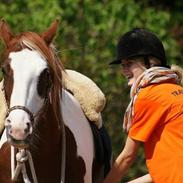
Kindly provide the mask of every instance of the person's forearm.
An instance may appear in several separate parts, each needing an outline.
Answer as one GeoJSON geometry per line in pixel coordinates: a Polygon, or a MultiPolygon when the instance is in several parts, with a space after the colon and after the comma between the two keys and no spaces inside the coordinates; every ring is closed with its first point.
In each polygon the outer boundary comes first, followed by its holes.
{"type": "Polygon", "coordinates": [[[107,176],[103,183],[118,183],[121,179],[122,177],[126,172],[132,163],[134,158],[135,157],[125,157],[124,158],[123,153],[121,153],[114,163],[112,168],[108,175],[107,176]]]}
{"type": "Polygon", "coordinates": [[[126,143],[125,146],[123,150],[117,158],[114,163],[112,168],[106,178],[103,183],[118,183],[126,172],[133,162],[136,156],[138,150],[139,144],[139,142],[130,138],[131,137],[127,137],[126,143]]]}
{"type": "Polygon", "coordinates": [[[153,181],[150,175],[151,174],[147,174],[143,176],[128,182],[126,183],[152,183],[153,181]]]}

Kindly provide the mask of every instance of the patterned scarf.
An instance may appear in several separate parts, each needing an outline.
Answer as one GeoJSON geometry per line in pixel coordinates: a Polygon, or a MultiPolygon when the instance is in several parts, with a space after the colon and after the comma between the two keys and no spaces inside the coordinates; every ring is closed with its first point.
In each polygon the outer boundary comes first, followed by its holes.
{"type": "Polygon", "coordinates": [[[133,83],[130,94],[131,100],[126,110],[124,117],[123,125],[123,129],[128,132],[131,125],[131,123],[134,113],[134,104],[139,93],[142,87],[143,89],[151,84],[166,83],[176,83],[176,84],[180,83],[180,80],[178,76],[175,72],[170,69],[163,67],[153,67],[151,68],[146,70],[137,78],[136,82],[133,83]]]}

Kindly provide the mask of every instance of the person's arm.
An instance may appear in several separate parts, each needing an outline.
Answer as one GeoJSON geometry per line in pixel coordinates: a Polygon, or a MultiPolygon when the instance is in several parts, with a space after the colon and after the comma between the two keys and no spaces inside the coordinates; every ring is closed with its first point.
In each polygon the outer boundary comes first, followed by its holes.
{"type": "Polygon", "coordinates": [[[124,148],[123,150],[117,158],[114,163],[109,173],[103,183],[118,183],[121,179],[122,177],[131,165],[136,156],[137,152],[140,142],[132,139],[129,137],[127,137],[126,143],[124,148]]]}
{"type": "Polygon", "coordinates": [[[153,181],[150,175],[151,174],[147,174],[143,176],[128,182],[126,183],[153,183],[153,181]]]}

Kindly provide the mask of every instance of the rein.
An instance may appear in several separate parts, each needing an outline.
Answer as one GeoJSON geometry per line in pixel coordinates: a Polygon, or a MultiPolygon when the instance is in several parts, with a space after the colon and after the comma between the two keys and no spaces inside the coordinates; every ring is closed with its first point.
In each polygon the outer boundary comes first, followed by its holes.
{"type": "Polygon", "coordinates": [[[12,181],[17,181],[18,177],[21,171],[23,178],[24,182],[27,183],[31,183],[27,175],[25,163],[28,161],[30,168],[32,176],[34,183],[38,183],[36,175],[35,170],[31,153],[26,149],[19,149],[19,151],[16,155],[16,159],[17,165],[15,169],[15,147],[11,146],[11,177],[12,181]]]}
{"type": "Polygon", "coordinates": [[[61,179],[60,183],[65,183],[65,173],[66,159],[66,135],[64,123],[61,123],[62,135],[62,141],[61,148],[62,146],[61,152],[62,150],[61,165],[61,179]]]}

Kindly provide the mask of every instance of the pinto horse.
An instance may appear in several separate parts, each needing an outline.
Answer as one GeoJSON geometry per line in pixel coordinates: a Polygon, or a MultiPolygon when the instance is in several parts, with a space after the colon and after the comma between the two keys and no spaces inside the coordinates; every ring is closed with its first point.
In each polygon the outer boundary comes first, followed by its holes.
{"type": "Polygon", "coordinates": [[[12,166],[16,167],[18,164],[15,157],[16,152],[23,152],[28,156],[30,161],[25,161],[23,166],[15,181],[16,182],[61,183],[59,182],[72,183],[96,183],[101,182],[104,178],[104,163],[96,160],[96,152],[93,134],[90,125],[81,108],[78,102],[71,93],[67,92],[62,86],[62,73],[64,69],[52,46],[52,42],[59,24],[58,20],[54,21],[47,31],[41,34],[30,32],[25,32],[15,36],[11,31],[7,23],[3,20],[0,21],[0,35],[5,45],[4,55],[2,65],[2,69],[4,76],[4,88],[6,101],[9,109],[5,121],[5,128],[0,145],[0,183],[13,183],[11,176],[12,172],[12,166]],[[13,160],[14,164],[10,164],[13,160]]]}

